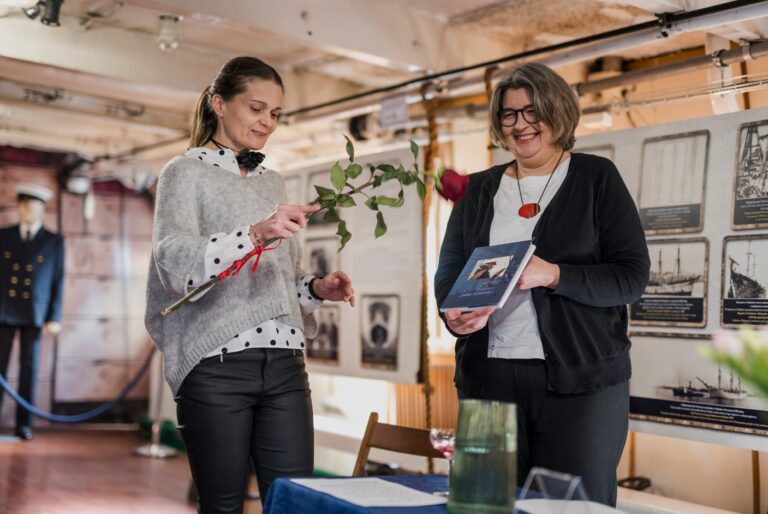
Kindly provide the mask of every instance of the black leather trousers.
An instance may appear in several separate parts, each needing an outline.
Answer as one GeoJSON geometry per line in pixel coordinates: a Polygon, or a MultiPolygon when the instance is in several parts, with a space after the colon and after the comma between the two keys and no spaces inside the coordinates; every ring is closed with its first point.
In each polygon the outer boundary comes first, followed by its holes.
{"type": "Polygon", "coordinates": [[[262,503],[272,482],[279,477],[310,477],[313,470],[313,425],[311,399],[303,352],[295,350],[255,348],[231,354],[204,359],[185,379],[176,398],[179,427],[185,443],[193,477],[199,496],[199,513],[204,514],[242,513],[247,480],[251,462],[255,468],[262,503]]]}

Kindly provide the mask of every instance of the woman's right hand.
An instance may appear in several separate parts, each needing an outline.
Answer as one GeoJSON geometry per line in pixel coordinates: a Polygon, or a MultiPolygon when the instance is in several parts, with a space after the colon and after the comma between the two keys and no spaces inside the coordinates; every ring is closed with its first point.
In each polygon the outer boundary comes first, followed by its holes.
{"type": "Polygon", "coordinates": [[[464,335],[470,334],[480,330],[486,326],[489,318],[494,310],[491,306],[483,309],[462,313],[461,309],[452,309],[445,311],[446,324],[451,331],[457,334],[464,335]]]}
{"type": "Polygon", "coordinates": [[[273,239],[286,239],[291,237],[305,226],[307,222],[306,214],[318,211],[321,207],[318,205],[298,205],[278,204],[272,213],[263,220],[253,225],[250,234],[252,242],[256,245],[266,242],[273,239]]]}

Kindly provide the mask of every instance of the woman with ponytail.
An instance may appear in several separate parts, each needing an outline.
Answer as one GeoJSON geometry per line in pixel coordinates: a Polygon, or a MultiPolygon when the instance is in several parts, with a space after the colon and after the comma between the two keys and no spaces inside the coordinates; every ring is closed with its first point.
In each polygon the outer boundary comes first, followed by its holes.
{"type": "Polygon", "coordinates": [[[260,152],[278,124],[285,89],[277,70],[255,57],[239,57],[227,62],[211,85],[202,92],[195,109],[189,151],[171,160],[160,175],[156,199],[151,263],[147,291],[146,327],[164,357],[164,373],[176,399],[179,428],[185,443],[202,513],[241,513],[250,465],[254,465],[262,500],[276,477],[310,476],[313,468],[313,426],[310,394],[304,360],[305,337],[313,337],[317,326],[312,314],[324,300],[354,303],[354,292],[349,278],[340,270],[323,277],[311,277],[300,268],[301,255],[298,242],[293,236],[306,225],[306,214],[317,211],[317,206],[286,204],[285,186],[281,175],[260,165],[264,157],[260,152]],[[218,287],[196,297],[191,304],[164,317],[160,313],[163,308],[228,268],[237,260],[261,246],[263,250],[256,273],[244,272],[229,278],[218,287]],[[279,238],[280,244],[263,248],[263,242],[279,238]]]}

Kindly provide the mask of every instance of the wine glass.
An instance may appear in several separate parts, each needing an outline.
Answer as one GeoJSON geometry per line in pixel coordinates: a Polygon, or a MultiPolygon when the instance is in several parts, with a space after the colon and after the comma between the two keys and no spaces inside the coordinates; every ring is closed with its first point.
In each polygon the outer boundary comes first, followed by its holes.
{"type": "MultiPolygon", "coordinates": [[[[430,442],[433,447],[434,448],[445,456],[448,461],[449,467],[447,483],[450,479],[450,475],[454,451],[455,439],[455,432],[453,429],[437,428],[432,428],[430,431],[430,442]]],[[[433,493],[434,494],[442,496],[448,496],[448,491],[441,491],[433,493]]]]}

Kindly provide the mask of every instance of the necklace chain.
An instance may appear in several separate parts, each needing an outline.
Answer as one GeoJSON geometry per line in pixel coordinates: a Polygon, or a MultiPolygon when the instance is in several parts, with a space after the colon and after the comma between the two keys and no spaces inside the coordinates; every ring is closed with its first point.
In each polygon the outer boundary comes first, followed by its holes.
{"type": "MultiPolygon", "coordinates": [[[[544,187],[536,204],[540,206],[540,203],[543,197],[545,191],[551,180],[553,175],[559,164],[564,154],[565,150],[563,150],[557,162],[552,171],[549,175],[549,177],[544,187]]],[[[520,185],[520,178],[519,178],[517,162],[515,162],[515,176],[517,180],[518,189],[520,195],[521,205],[526,205],[523,199],[521,186],[520,185]]]]}

